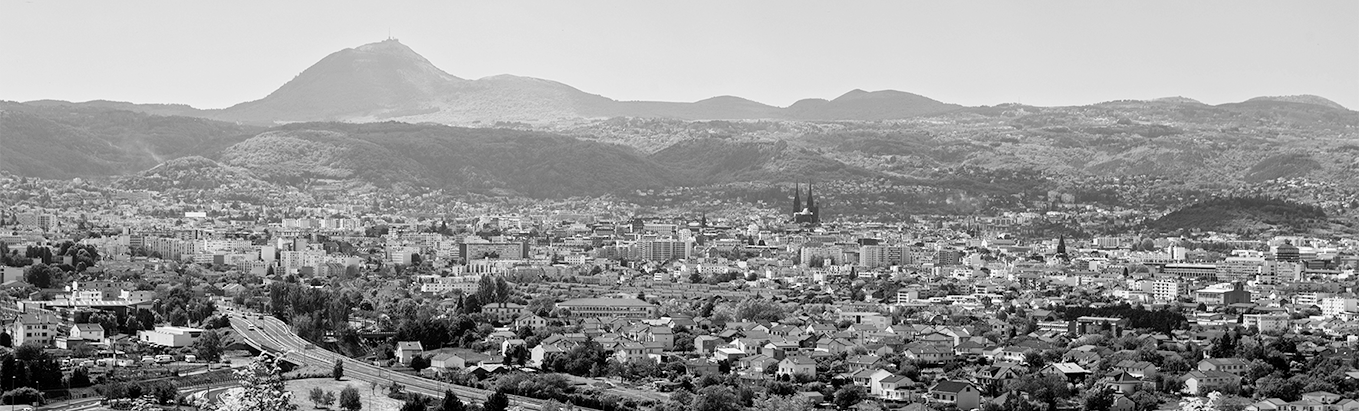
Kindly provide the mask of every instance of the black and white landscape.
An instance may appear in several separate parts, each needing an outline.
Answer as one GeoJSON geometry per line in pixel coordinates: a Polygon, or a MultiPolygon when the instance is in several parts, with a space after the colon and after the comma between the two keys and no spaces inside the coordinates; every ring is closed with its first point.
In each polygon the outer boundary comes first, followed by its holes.
{"type": "Polygon", "coordinates": [[[352,411],[566,410],[1359,410],[1359,110],[1359,5],[1351,2],[1039,3],[1034,2],[805,4],[776,2],[665,4],[560,2],[515,4],[160,4],[137,1],[124,4],[0,2],[0,167],[0,380],[5,402],[70,410],[189,407],[221,411],[293,411],[306,407],[352,411]]]}

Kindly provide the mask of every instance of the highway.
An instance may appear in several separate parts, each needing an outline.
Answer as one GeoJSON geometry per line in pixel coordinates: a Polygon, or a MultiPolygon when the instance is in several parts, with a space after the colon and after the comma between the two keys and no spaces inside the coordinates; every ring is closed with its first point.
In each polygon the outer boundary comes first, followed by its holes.
{"type": "MultiPolygon", "coordinates": [[[[283,353],[285,359],[296,364],[308,365],[324,370],[330,370],[338,358],[344,363],[344,376],[358,380],[386,385],[393,382],[403,385],[407,391],[432,397],[436,401],[443,397],[445,390],[451,390],[465,401],[483,402],[493,391],[451,384],[417,376],[389,371],[370,364],[354,360],[319,347],[307,348],[311,344],[295,334],[287,324],[271,316],[264,316],[262,320],[257,314],[233,313],[230,318],[233,330],[252,345],[283,353]]],[[[510,404],[534,410],[538,410],[545,401],[526,397],[510,395],[510,404]]],[[[591,410],[590,408],[576,407],[581,410],[591,410]]]]}

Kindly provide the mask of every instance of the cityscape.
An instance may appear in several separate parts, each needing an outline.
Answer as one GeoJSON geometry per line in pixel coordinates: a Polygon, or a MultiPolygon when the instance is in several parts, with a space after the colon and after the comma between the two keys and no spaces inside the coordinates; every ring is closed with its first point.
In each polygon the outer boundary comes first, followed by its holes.
{"type": "MultiPolygon", "coordinates": [[[[1256,94],[1205,94],[1205,98],[1125,95],[1088,101],[948,103],[973,98],[928,88],[942,100],[888,88],[793,100],[760,87],[759,76],[709,80],[778,104],[728,95],[692,100],[677,71],[614,74],[622,84],[653,75],[658,101],[592,94],[584,85],[618,94],[589,76],[556,80],[510,75],[459,77],[452,72],[484,67],[446,58],[455,28],[416,17],[490,5],[404,6],[403,11],[317,10],[325,16],[404,21],[409,32],[318,51],[316,40],[264,38],[307,59],[279,61],[269,71],[301,70],[261,98],[233,104],[85,99],[36,74],[50,68],[28,48],[0,66],[0,391],[0,404],[23,410],[386,411],[631,410],[768,411],[836,410],[979,411],[1359,411],[1359,131],[1359,57],[1359,28],[1339,17],[1359,9],[1349,2],[1306,5],[1244,4],[1245,21],[1316,27],[1344,50],[1296,64],[1312,76],[1278,74],[1229,84],[1256,94]]],[[[491,13],[548,56],[557,45],[550,35],[518,26],[642,8],[565,3],[520,15],[491,13]]],[[[165,61],[76,51],[154,71],[258,40],[184,32],[203,45],[156,54],[165,61]]],[[[927,47],[895,28],[849,26],[835,44],[927,47]],[[863,41],[880,28],[898,36],[863,41]]],[[[631,49],[610,64],[696,50],[724,49],[692,32],[660,49],[631,49]]],[[[588,36],[589,26],[552,32],[579,42],[662,41],[658,34],[588,36]]],[[[773,51],[786,44],[717,23],[702,27],[773,51]]],[[[787,71],[905,88],[852,68],[821,73],[787,71]]],[[[319,21],[297,23],[316,38],[354,32],[319,21]]],[[[1294,33],[1278,41],[1306,58],[1313,36],[1294,33]]],[[[189,17],[202,10],[132,3],[132,9],[189,17]]],[[[0,9],[49,18],[51,5],[0,4],[0,9]]],[[[936,6],[912,3],[869,10],[902,16],[936,6]]],[[[49,48],[101,42],[96,35],[52,39],[49,48]]],[[[561,60],[518,69],[539,74],[583,63],[561,60]]],[[[661,33],[695,11],[685,8],[655,24],[661,33]]],[[[1069,64],[1117,51],[1082,51],[1059,58],[1069,64]]],[[[1111,42],[1132,48],[1154,40],[1110,34],[1111,42]]],[[[1090,98],[1075,84],[1046,98],[1090,98]]],[[[243,6],[222,16],[269,22],[243,6]]],[[[972,78],[933,80],[973,93],[972,78]]],[[[201,85],[205,97],[247,84],[201,85]]],[[[139,88],[169,92],[152,84],[171,75],[151,73],[139,88]]],[[[806,14],[785,19],[819,19],[814,7],[787,5],[806,14]]],[[[1210,30],[1157,21],[1179,34],[1210,30]]],[[[521,58],[467,48],[465,56],[521,58]]],[[[1067,4],[1049,11],[1097,16],[1067,4]]],[[[1,20],[11,31],[43,24],[1,20]]],[[[581,57],[619,54],[582,46],[581,57]]],[[[107,34],[123,42],[136,30],[122,28],[107,34]]],[[[1186,77],[1214,70],[1190,65],[1186,77]]],[[[1224,19],[1204,27],[1238,28],[1224,19]]],[[[784,23],[750,23],[774,31],[784,23]]]]}

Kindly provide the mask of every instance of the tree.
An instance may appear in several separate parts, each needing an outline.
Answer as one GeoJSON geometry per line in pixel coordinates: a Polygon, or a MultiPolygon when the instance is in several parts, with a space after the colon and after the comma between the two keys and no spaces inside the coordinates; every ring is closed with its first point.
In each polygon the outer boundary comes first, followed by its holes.
{"type": "Polygon", "coordinates": [[[318,387],[313,387],[309,392],[309,398],[314,404],[316,408],[320,408],[325,398],[325,391],[318,387]]]}
{"type": "Polygon", "coordinates": [[[573,410],[575,407],[569,407],[555,400],[548,400],[540,405],[539,410],[542,411],[566,411],[573,410]]]}
{"type": "Polygon", "coordinates": [[[775,396],[771,396],[755,402],[754,407],[755,411],[810,411],[814,409],[815,404],[805,397],[795,396],[775,396]]]}
{"type": "Polygon", "coordinates": [[[496,277],[494,285],[495,297],[495,302],[500,303],[507,302],[510,296],[510,287],[507,281],[502,277],[496,277]]]}
{"type": "Polygon", "coordinates": [[[23,387],[6,391],[0,397],[0,402],[7,404],[29,404],[40,405],[45,402],[42,392],[32,387],[23,387]]]}
{"type": "Polygon", "coordinates": [[[50,288],[53,282],[60,274],[60,270],[42,263],[38,263],[28,267],[24,272],[24,281],[38,288],[50,288]]]}
{"type": "Polygon", "coordinates": [[[1218,411],[1221,399],[1221,394],[1217,392],[1213,392],[1208,394],[1207,398],[1198,397],[1194,397],[1182,400],[1179,409],[1183,411],[1218,411]]]}
{"type": "Polygon", "coordinates": [[[210,411],[296,411],[298,407],[292,403],[293,394],[286,389],[280,367],[280,360],[261,355],[247,367],[236,373],[241,386],[240,390],[229,391],[220,397],[221,402],[215,406],[205,406],[210,411]]]}
{"type": "Polygon", "coordinates": [[[214,362],[220,360],[222,350],[223,346],[221,337],[216,330],[207,330],[195,344],[197,348],[197,357],[205,361],[214,362]]]}
{"type": "Polygon", "coordinates": [[[344,367],[342,359],[336,359],[336,360],[332,369],[332,376],[336,381],[340,381],[344,374],[344,367]]]}
{"type": "Polygon", "coordinates": [[[1027,394],[1013,391],[1007,394],[1003,403],[997,403],[993,401],[986,401],[982,403],[981,411],[1044,411],[1048,409],[1046,405],[1033,400],[1027,394]]]}
{"type": "Polygon", "coordinates": [[[92,383],[88,375],[88,371],[83,367],[79,367],[72,370],[71,376],[68,381],[68,385],[73,388],[89,387],[92,383]]]}
{"type": "Polygon", "coordinates": [[[424,369],[429,367],[429,360],[423,356],[417,355],[411,359],[410,363],[410,367],[414,370],[418,372],[424,369]]]}
{"type": "Polygon", "coordinates": [[[1024,360],[1026,364],[1035,369],[1040,369],[1045,366],[1046,362],[1041,352],[1035,351],[1030,351],[1024,354],[1024,360]]]}
{"type": "Polygon", "coordinates": [[[334,391],[326,391],[322,399],[322,405],[327,408],[334,404],[337,400],[336,396],[334,391]]]}
{"type": "Polygon", "coordinates": [[[1083,409],[1087,411],[1108,411],[1113,405],[1115,398],[1115,392],[1108,385],[1100,388],[1088,390],[1082,398],[1083,409]]]}
{"type": "Polygon", "coordinates": [[[1213,358],[1228,358],[1236,356],[1236,337],[1233,332],[1226,332],[1215,340],[1209,354],[1213,358]]]}
{"type": "Polygon", "coordinates": [[[475,295],[481,304],[487,304],[495,301],[496,292],[495,281],[491,275],[484,275],[478,282],[478,286],[475,295]]]}
{"type": "Polygon", "coordinates": [[[1060,400],[1071,396],[1070,388],[1064,376],[1052,374],[1029,374],[1013,380],[1008,383],[1007,390],[1030,394],[1033,399],[1046,404],[1050,407],[1054,406],[1060,400]]]}
{"type": "Polygon", "coordinates": [[[463,298],[459,308],[462,313],[467,314],[480,313],[485,302],[476,294],[472,294],[463,298]]]}
{"type": "Polygon", "coordinates": [[[339,400],[339,407],[346,411],[358,411],[362,409],[362,403],[357,389],[347,385],[341,392],[339,400]]]}
{"type": "Polygon", "coordinates": [[[1144,390],[1140,390],[1132,395],[1128,398],[1134,402],[1136,411],[1151,411],[1157,409],[1160,403],[1160,398],[1152,393],[1144,390]]]}
{"type": "Polygon", "coordinates": [[[509,409],[509,399],[507,395],[500,391],[496,391],[487,398],[482,407],[482,411],[505,411],[509,409]]]}
{"type": "Polygon", "coordinates": [[[833,400],[834,404],[841,409],[848,409],[864,399],[864,393],[860,387],[851,385],[846,385],[834,393],[833,400]]]}
{"type": "Polygon", "coordinates": [[[465,406],[458,396],[450,390],[446,390],[445,394],[436,411],[465,411],[465,406]]]}
{"type": "Polygon", "coordinates": [[[690,409],[697,411],[737,411],[741,410],[741,406],[735,393],[731,388],[721,385],[710,385],[701,389],[692,399],[690,405],[690,409]]]}
{"type": "Polygon", "coordinates": [[[769,300],[749,298],[741,301],[736,308],[736,315],[739,320],[747,321],[772,322],[781,320],[784,315],[783,309],[776,303],[769,300]]]}
{"type": "Polygon", "coordinates": [[[400,408],[400,411],[427,411],[427,399],[421,395],[411,394],[400,408]]]}

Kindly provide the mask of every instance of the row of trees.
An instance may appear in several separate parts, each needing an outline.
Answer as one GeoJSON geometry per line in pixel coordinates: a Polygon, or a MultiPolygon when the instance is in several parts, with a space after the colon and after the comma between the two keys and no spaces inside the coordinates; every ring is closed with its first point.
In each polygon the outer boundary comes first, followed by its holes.
{"type": "Polygon", "coordinates": [[[321,341],[327,334],[340,334],[349,330],[349,318],[351,310],[358,305],[361,297],[348,293],[326,289],[314,288],[295,283],[275,282],[268,289],[269,310],[277,318],[283,319],[295,328],[300,337],[315,342],[321,341]]]}
{"type": "Polygon", "coordinates": [[[72,257],[71,266],[92,267],[100,260],[100,254],[95,246],[78,244],[71,241],[66,241],[57,246],[57,251],[53,252],[52,247],[42,246],[26,246],[21,256],[18,249],[11,249],[8,244],[0,241],[0,265],[20,267],[36,263],[40,263],[50,265],[62,261],[62,257],[68,256],[72,257]]]}
{"type": "MultiPolygon", "coordinates": [[[[510,409],[510,402],[508,396],[503,392],[497,391],[488,396],[487,400],[480,405],[464,403],[461,398],[448,389],[441,400],[436,403],[432,398],[419,395],[408,395],[400,410],[401,411],[505,411],[510,409]]],[[[346,409],[346,411],[359,411],[355,410],[346,409]]],[[[544,411],[549,407],[543,407],[544,411]]]]}
{"type": "Polygon", "coordinates": [[[0,356],[0,382],[8,384],[5,388],[13,389],[23,387],[30,387],[42,390],[59,388],[63,386],[63,374],[58,362],[39,345],[35,344],[24,344],[10,352],[0,356]]]}

